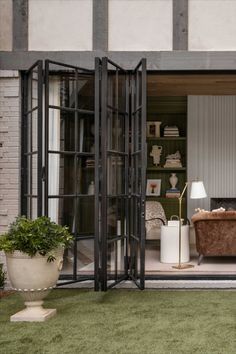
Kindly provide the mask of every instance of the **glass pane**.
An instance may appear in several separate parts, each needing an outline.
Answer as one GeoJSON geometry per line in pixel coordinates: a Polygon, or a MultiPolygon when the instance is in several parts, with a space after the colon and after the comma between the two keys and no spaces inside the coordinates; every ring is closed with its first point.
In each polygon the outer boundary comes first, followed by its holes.
{"type": "Polygon", "coordinates": [[[66,195],[75,194],[75,176],[74,157],[73,155],[59,154],[49,153],[48,164],[48,195],[66,195]]]}
{"type": "Polygon", "coordinates": [[[30,73],[29,75],[28,73],[27,84],[27,111],[30,111],[32,108],[32,73],[30,73]]]}
{"type": "Polygon", "coordinates": [[[38,198],[32,198],[32,213],[31,217],[32,219],[36,219],[38,215],[37,214],[37,206],[38,198]]]}
{"type": "MultiPolygon", "coordinates": [[[[108,131],[108,149],[113,150],[115,150],[121,152],[125,152],[125,122],[126,116],[124,115],[118,114],[118,112],[112,112],[112,110],[108,110],[108,115],[107,113],[108,121],[108,125],[107,123],[108,131]]],[[[128,120],[128,115],[127,118],[128,120]]]]}
{"type": "Polygon", "coordinates": [[[64,110],[54,109],[49,109],[49,150],[58,151],[68,151],[89,152],[94,153],[94,144],[95,140],[94,135],[94,115],[86,114],[81,114],[74,112],[64,110]],[[77,121],[77,131],[75,131],[76,127],[76,119],[77,121]]]}
{"type": "Polygon", "coordinates": [[[125,194],[126,190],[125,171],[125,158],[120,156],[113,156],[113,155],[108,157],[107,170],[107,179],[108,177],[107,186],[107,194],[112,195],[125,194]]]}
{"type": "Polygon", "coordinates": [[[38,110],[34,111],[33,110],[31,117],[32,115],[32,130],[31,134],[32,144],[32,151],[37,151],[38,149],[38,110]]]}
{"type": "Polygon", "coordinates": [[[83,73],[78,70],[76,75],[76,69],[67,67],[60,65],[50,64],[49,87],[49,105],[51,105],[75,109],[81,109],[93,111],[94,109],[94,73],[83,73]]]}
{"type": "MultiPolygon", "coordinates": [[[[77,275],[93,275],[94,273],[94,240],[90,239],[86,240],[85,238],[85,240],[81,240],[77,241],[77,251],[76,255],[77,259],[77,275]]],[[[62,268],[61,274],[65,275],[66,274],[72,274],[73,272],[74,256],[75,256],[74,251],[74,245],[72,244],[64,253],[63,270],[62,268]]]]}
{"type": "Polygon", "coordinates": [[[32,161],[31,159],[32,163],[32,193],[33,195],[37,195],[37,191],[38,183],[37,179],[38,175],[37,176],[38,172],[38,164],[37,166],[38,160],[38,156],[39,155],[35,154],[33,155],[32,156],[32,161]]]}
{"type": "Polygon", "coordinates": [[[38,200],[37,197],[27,197],[27,217],[31,219],[33,219],[37,218],[38,214],[37,216],[37,204],[38,200]]]}
{"type": "Polygon", "coordinates": [[[94,197],[92,196],[90,197],[81,197],[77,199],[77,219],[76,217],[77,223],[77,233],[83,235],[94,235],[95,231],[94,226],[94,197]]]}
{"type": "Polygon", "coordinates": [[[117,71],[111,71],[109,72],[108,83],[108,105],[113,107],[121,112],[125,112],[127,111],[126,104],[126,77],[124,74],[120,73],[117,71]]]}
{"type": "Polygon", "coordinates": [[[53,109],[49,109],[49,150],[58,151],[75,151],[75,112],[70,112],[63,110],[53,109]]]}
{"type": "Polygon", "coordinates": [[[126,219],[127,215],[128,199],[123,197],[112,197],[114,198],[109,198],[107,202],[107,226],[108,238],[111,239],[117,236],[118,235],[122,235],[122,236],[126,235],[126,231],[127,227],[126,223],[127,221],[126,219]]]}
{"type": "Polygon", "coordinates": [[[75,83],[75,74],[74,70],[62,67],[57,65],[53,65],[54,70],[51,70],[49,78],[49,105],[57,106],[60,107],[75,108],[75,96],[76,98],[75,91],[76,86],[75,83]],[[60,69],[60,74],[59,72],[60,69]]]}
{"type": "Polygon", "coordinates": [[[107,253],[107,267],[108,279],[115,280],[125,272],[125,264],[126,244],[126,240],[122,239],[108,244],[107,253]]]}
{"type": "Polygon", "coordinates": [[[81,74],[81,72],[78,76],[78,108],[81,109],[92,111],[94,111],[94,92],[95,88],[94,79],[94,74],[81,74]]]}
{"type": "Polygon", "coordinates": [[[33,108],[37,106],[38,106],[38,69],[36,68],[34,68],[32,74],[31,79],[32,77],[32,91],[31,95],[32,99],[32,108],[33,108]]]}
{"type": "Polygon", "coordinates": [[[94,160],[94,156],[90,156],[88,157],[78,157],[77,160],[77,194],[83,194],[94,195],[95,182],[94,167],[95,162],[94,160]]]}
{"type": "Polygon", "coordinates": [[[133,238],[132,237],[130,244],[131,252],[130,250],[131,258],[131,265],[130,269],[131,273],[136,279],[139,277],[140,269],[140,245],[138,241],[133,238]]]}
{"type": "Polygon", "coordinates": [[[32,195],[37,195],[37,161],[38,157],[37,154],[35,154],[27,157],[27,167],[28,165],[27,174],[27,182],[28,180],[27,187],[27,194],[32,195]]]}
{"type": "Polygon", "coordinates": [[[32,113],[28,113],[26,118],[27,120],[27,152],[32,152],[32,120],[31,116],[32,118],[32,113]]]}
{"type": "Polygon", "coordinates": [[[55,222],[60,224],[61,225],[65,225],[69,227],[70,232],[74,233],[74,226],[75,222],[74,217],[74,208],[75,204],[74,199],[73,197],[67,197],[65,198],[49,198],[48,203],[48,214],[51,219],[55,222]]]}
{"type": "Polygon", "coordinates": [[[79,146],[77,151],[94,153],[95,149],[95,130],[94,119],[94,115],[79,114],[78,135],[79,146]]]}

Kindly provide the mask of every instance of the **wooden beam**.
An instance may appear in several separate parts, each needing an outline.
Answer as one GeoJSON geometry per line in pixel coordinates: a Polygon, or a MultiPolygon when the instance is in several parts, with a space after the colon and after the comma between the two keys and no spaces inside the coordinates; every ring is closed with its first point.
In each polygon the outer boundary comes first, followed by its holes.
{"type": "Polygon", "coordinates": [[[24,51],[28,50],[28,0],[13,0],[13,51],[24,51]]]}
{"type": "Polygon", "coordinates": [[[188,48],[188,0],[173,0],[173,50],[187,50],[188,48]]]}

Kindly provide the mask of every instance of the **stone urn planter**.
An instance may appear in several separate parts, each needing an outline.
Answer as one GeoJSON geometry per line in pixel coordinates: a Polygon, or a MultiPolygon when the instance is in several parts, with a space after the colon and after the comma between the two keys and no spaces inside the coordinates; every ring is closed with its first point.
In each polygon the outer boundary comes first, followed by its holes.
{"type": "Polygon", "coordinates": [[[56,259],[52,262],[47,262],[47,256],[43,256],[38,254],[32,257],[20,251],[15,251],[12,253],[6,253],[6,260],[9,279],[14,290],[18,291],[25,301],[26,308],[23,310],[11,316],[10,321],[44,321],[56,314],[56,309],[47,309],[43,308],[43,300],[48,294],[53,287],[55,287],[63,264],[63,250],[62,248],[52,253],[56,259]]]}
{"type": "Polygon", "coordinates": [[[25,301],[26,308],[10,317],[11,321],[44,321],[56,314],[56,309],[43,309],[43,300],[49,292],[56,284],[62,267],[63,259],[63,251],[70,243],[73,237],[69,232],[67,227],[56,224],[47,217],[42,216],[32,220],[22,216],[17,218],[10,226],[8,232],[0,237],[0,250],[4,251],[6,255],[7,271],[9,279],[13,288],[21,294],[25,301]]]}

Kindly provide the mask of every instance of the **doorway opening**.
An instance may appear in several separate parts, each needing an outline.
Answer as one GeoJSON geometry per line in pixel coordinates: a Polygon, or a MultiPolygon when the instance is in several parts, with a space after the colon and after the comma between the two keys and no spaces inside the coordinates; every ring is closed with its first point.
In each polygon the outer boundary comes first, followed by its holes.
{"type": "MultiPolygon", "coordinates": [[[[182,205],[182,214],[185,221],[190,221],[190,242],[182,242],[186,252],[182,256],[184,262],[194,264],[193,268],[182,270],[177,270],[171,267],[178,262],[178,232],[176,241],[173,237],[168,248],[161,232],[162,221],[152,222],[152,226],[146,221],[146,241],[145,272],[146,278],[168,279],[173,278],[205,278],[236,277],[236,256],[220,256],[221,248],[214,256],[204,257],[202,262],[198,266],[198,254],[196,244],[196,237],[191,218],[195,211],[195,207],[211,211],[211,198],[234,198],[236,194],[233,185],[233,181],[236,171],[234,161],[236,130],[235,116],[236,112],[236,72],[148,72],[147,77],[147,173],[146,218],[149,219],[153,212],[166,222],[171,216],[179,214],[178,198],[186,182],[197,178],[204,181],[208,196],[206,200],[193,202],[189,199],[189,194],[185,193],[182,205]],[[157,186],[153,194],[148,187],[151,183],[157,186]],[[158,150],[156,162],[153,156],[153,149],[158,150]],[[150,125],[153,130],[149,131],[150,125]]],[[[222,240],[222,253],[226,241],[222,240]]],[[[231,205],[229,210],[233,210],[231,205]]]]}

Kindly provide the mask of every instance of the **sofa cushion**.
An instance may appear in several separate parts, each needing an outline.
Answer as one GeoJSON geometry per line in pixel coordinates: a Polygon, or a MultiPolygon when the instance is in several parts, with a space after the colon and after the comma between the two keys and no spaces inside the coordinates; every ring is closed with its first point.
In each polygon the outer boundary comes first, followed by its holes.
{"type": "Polygon", "coordinates": [[[199,212],[193,215],[191,219],[194,224],[196,221],[205,220],[236,220],[236,211],[231,211],[213,212],[206,211],[202,212],[199,212]]]}

